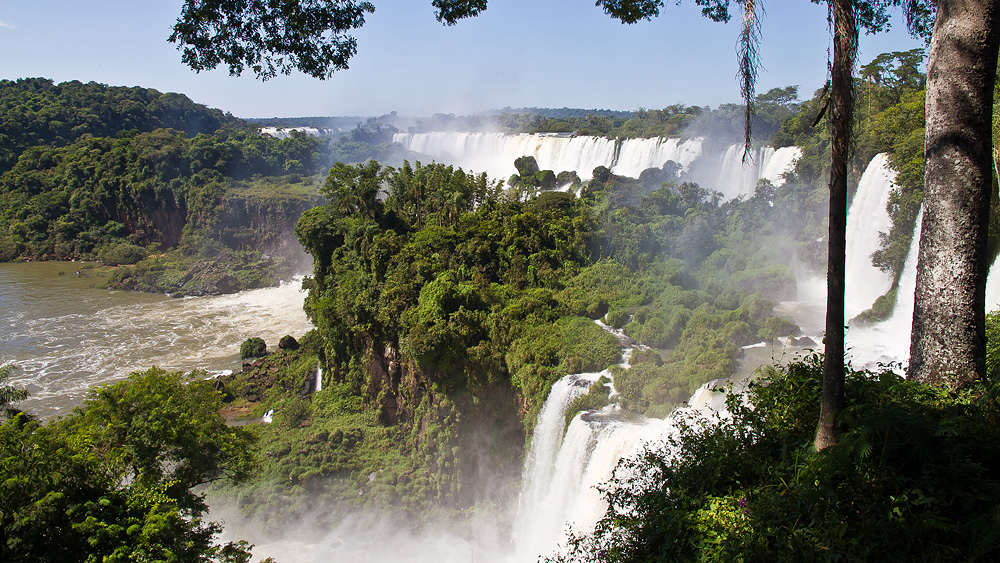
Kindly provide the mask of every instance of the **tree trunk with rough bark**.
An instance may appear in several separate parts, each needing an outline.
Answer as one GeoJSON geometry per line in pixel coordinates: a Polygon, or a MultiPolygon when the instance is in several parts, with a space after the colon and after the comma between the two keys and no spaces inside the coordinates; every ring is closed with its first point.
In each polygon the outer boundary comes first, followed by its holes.
{"type": "Polygon", "coordinates": [[[830,181],[830,192],[827,279],[827,303],[823,382],[820,416],[815,442],[816,449],[821,450],[836,443],[838,431],[836,418],[844,406],[845,310],[846,230],[848,163],[853,112],[852,76],[856,53],[858,31],[852,0],[832,0],[834,16],[834,54],[831,91],[832,129],[832,161],[830,181]]]}
{"type": "Polygon", "coordinates": [[[908,378],[922,382],[957,389],[985,376],[985,288],[989,265],[986,256],[992,159],[992,108],[1000,32],[1000,3],[996,0],[938,0],[935,26],[929,54],[926,103],[925,186],[908,378]]]}

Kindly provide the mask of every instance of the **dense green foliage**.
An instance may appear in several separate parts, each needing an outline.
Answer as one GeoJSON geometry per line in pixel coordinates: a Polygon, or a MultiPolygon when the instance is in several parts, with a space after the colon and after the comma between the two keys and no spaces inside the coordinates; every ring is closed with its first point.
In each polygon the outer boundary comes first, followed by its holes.
{"type": "Polygon", "coordinates": [[[72,561],[248,561],[249,552],[246,543],[216,544],[221,525],[202,520],[207,508],[202,494],[194,487],[221,478],[245,479],[254,463],[255,438],[243,428],[229,427],[218,413],[220,398],[200,373],[190,381],[181,374],[154,369],[132,375],[125,381],[93,390],[83,406],[67,417],[43,425],[20,414],[0,427],[0,560],[31,562],[72,561]]]}
{"type": "Polygon", "coordinates": [[[112,283],[117,287],[182,294],[217,293],[270,284],[291,272],[297,253],[290,232],[302,211],[321,202],[313,175],[326,172],[335,157],[350,161],[391,155],[381,124],[360,125],[345,138],[327,139],[295,132],[283,140],[260,135],[256,128],[219,111],[196,104],[180,94],[163,94],[151,89],[110,87],[94,83],[69,82],[57,85],[43,78],[0,82],[0,260],[29,259],[99,259],[110,265],[137,265],[117,273],[112,283]]]}
{"type": "Polygon", "coordinates": [[[682,419],[680,435],[620,466],[605,493],[612,506],[594,535],[574,538],[566,561],[830,561],[861,560],[940,561],[994,560],[1000,552],[1000,512],[996,501],[1000,492],[1000,472],[998,388],[993,380],[956,394],[903,380],[890,371],[852,372],[847,381],[849,406],[842,415],[845,429],[839,444],[817,453],[811,446],[818,415],[822,359],[813,355],[781,368],[764,371],[745,395],[728,397],[732,418],[682,419]]]}
{"type": "Polygon", "coordinates": [[[231,401],[224,412],[235,417],[260,416],[273,410],[273,422],[258,427],[264,462],[256,479],[235,487],[216,488],[214,494],[220,504],[233,504],[266,528],[283,526],[289,518],[314,510],[316,526],[335,526],[338,522],[337,513],[329,510],[330,505],[353,509],[389,510],[409,515],[434,513],[459,516],[479,499],[503,497],[508,491],[495,490],[485,495],[460,485],[487,473],[495,475],[513,475],[519,472],[523,436],[519,422],[508,420],[505,411],[513,408],[513,393],[499,389],[475,399],[464,393],[426,397],[415,409],[414,416],[421,424],[388,424],[379,420],[380,412],[365,405],[361,394],[350,382],[339,382],[324,374],[323,391],[314,392],[319,360],[319,340],[315,332],[302,339],[301,349],[279,351],[244,368],[243,373],[223,378],[224,389],[231,401]],[[474,409],[477,416],[461,415],[474,409]]]}
{"type": "MultiPolygon", "coordinates": [[[[441,164],[387,167],[371,162],[361,165],[335,164],[322,191],[328,203],[304,213],[295,232],[316,261],[306,308],[317,328],[296,351],[279,351],[224,380],[234,416],[260,416],[273,409],[273,423],[262,430],[265,468],[250,486],[229,493],[246,512],[278,524],[288,513],[329,502],[447,512],[500,497],[520,474],[520,453],[551,385],[566,374],[598,371],[621,361],[621,341],[590,320],[604,318],[637,339],[664,349],[667,360],[635,366],[624,376],[626,405],[641,412],[666,413],[705,380],[732,375],[741,345],[788,334],[796,327],[771,316],[771,301],[794,290],[792,276],[774,261],[776,249],[746,239],[746,228],[777,234],[766,227],[776,216],[767,191],[755,198],[723,204],[716,195],[691,184],[661,186],[603,173],[582,189],[582,197],[548,190],[527,195],[441,164]],[[503,485],[486,494],[470,486],[487,473],[503,485]],[[317,364],[323,368],[322,392],[315,383],[317,364]]],[[[607,393],[596,389],[591,404],[607,401],[607,393]]],[[[539,173],[524,161],[525,172],[539,173]]]]}
{"type": "Polygon", "coordinates": [[[296,232],[317,262],[308,308],[325,340],[328,361],[333,369],[350,372],[351,357],[367,355],[366,348],[387,346],[404,354],[421,373],[448,375],[437,385],[462,387],[512,378],[536,411],[553,377],[575,370],[605,367],[617,352],[595,363],[572,351],[569,341],[558,345],[569,357],[548,356],[542,342],[568,334],[580,334],[589,325],[555,320],[568,316],[599,318],[623,307],[646,308],[625,325],[626,333],[665,349],[686,341],[683,333],[689,318],[696,319],[688,335],[706,330],[726,332],[725,360],[716,377],[731,371],[737,347],[758,338],[776,337],[763,326],[771,308],[765,298],[746,296],[759,290],[773,298],[789,294],[793,279],[741,235],[750,219],[762,227],[772,206],[758,198],[721,206],[717,197],[691,184],[664,187],[642,199],[640,205],[619,207],[612,202],[631,180],[603,174],[591,182],[580,199],[564,193],[544,192],[527,202],[500,196],[483,176],[475,177],[438,165],[384,169],[372,163],[362,166],[335,166],[324,190],[331,203],[304,214],[296,232]],[[374,195],[383,180],[389,188],[384,202],[374,195]]]}
{"type": "Polygon", "coordinates": [[[266,344],[264,340],[258,337],[251,337],[243,342],[240,347],[240,359],[244,360],[262,357],[266,355],[266,344]]]}
{"type": "Polygon", "coordinates": [[[183,132],[190,137],[203,133],[211,133],[221,128],[237,126],[240,121],[230,115],[195,103],[182,95],[141,88],[111,88],[95,83],[67,82],[56,85],[50,80],[39,78],[0,81],[0,173],[12,169],[21,153],[33,146],[68,146],[87,134],[91,137],[115,137],[125,131],[146,132],[167,128],[183,132]]]}
{"type": "MultiPolygon", "coordinates": [[[[324,141],[299,134],[280,141],[258,135],[254,129],[230,117],[190,102],[186,97],[137,88],[110,88],[104,85],[71,83],[56,85],[40,78],[0,83],[0,101],[11,124],[1,141],[6,155],[0,175],[0,258],[8,260],[20,256],[39,258],[96,258],[105,247],[126,243],[142,246],[157,244],[164,250],[179,245],[186,226],[198,230],[198,222],[220,205],[235,182],[259,175],[312,174],[328,166],[324,141]]],[[[315,204],[315,197],[304,199],[299,206],[315,204]]],[[[295,183],[287,176],[281,183],[295,183]]]]}
{"type": "Polygon", "coordinates": [[[356,40],[345,33],[364,25],[364,14],[374,12],[374,7],[370,2],[350,0],[335,2],[286,2],[277,4],[256,0],[235,4],[214,0],[187,0],[169,38],[183,50],[182,61],[196,71],[215,69],[220,63],[228,66],[231,75],[240,75],[246,67],[262,80],[289,73],[294,69],[320,79],[328,78],[335,70],[346,70],[348,61],[356,52],[356,40]]]}

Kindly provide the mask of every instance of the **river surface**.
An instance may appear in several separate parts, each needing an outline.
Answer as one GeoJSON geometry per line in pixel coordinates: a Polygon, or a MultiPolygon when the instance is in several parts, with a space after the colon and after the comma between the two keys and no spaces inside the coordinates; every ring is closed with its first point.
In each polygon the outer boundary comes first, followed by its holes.
{"type": "Polygon", "coordinates": [[[102,279],[76,262],[38,262],[12,264],[0,262],[0,365],[16,364],[11,384],[28,389],[32,396],[18,406],[45,419],[66,413],[81,402],[90,387],[122,379],[132,372],[157,366],[170,370],[206,369],[211,375],[240,369],[239,346],[247,337],[262,337],[271,350],[286,333],[299,338],[312,327],[301,307],[305,296],[298,278],[279,287],[245,291],[234,295],[174,299],[161,295],[109,290],[95,287],[102,279]]]}

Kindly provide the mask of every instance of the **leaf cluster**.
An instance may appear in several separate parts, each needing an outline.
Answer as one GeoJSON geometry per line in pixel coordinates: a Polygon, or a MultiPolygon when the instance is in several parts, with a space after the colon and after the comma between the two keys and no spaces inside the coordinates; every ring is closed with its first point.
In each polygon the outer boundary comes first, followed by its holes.
{"type": "Polygon", "coordinates": [[[365,14],[374,12],[374,4],[352,0],[308,2],[291,1],[273,2],[258,0],[235,3],[218,0],[186,0],[168,40],[177,44],[182,51],[182,61],[196,71],[215,69],[220,64],[228,65],[231,75],[238,76],[249,67],[261,81],[273,78],[279,74],[290,74],[293,69],[319,79],[329,78],[335,71],[348,69],[348,60],[357,52],[356,40],[347,33],[364,26],[365,14]]]}

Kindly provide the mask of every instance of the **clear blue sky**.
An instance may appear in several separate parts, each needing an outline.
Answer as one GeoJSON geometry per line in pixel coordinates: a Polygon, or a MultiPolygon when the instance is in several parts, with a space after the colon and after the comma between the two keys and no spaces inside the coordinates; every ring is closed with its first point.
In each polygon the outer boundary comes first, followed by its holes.
{"type": "MultiPolygon", "coordinates": [[[[197,74],[180,63],[180,52],[166,40],[179,12],[182,0],[0,0],[0,78],[47,77],[59,82],[73,79],[185,93],[195,101],[244,117],[336,115],[377,115],[393,111],[415,117],[438,112],[462,114],[507,106],[570,107],[627,110],[664,107],[676,103],[705,106],[739,101],[735,47],[739,23],[719,24],[703,18],[692,0],[677,5],[669,0],[659,18],[627,27],[607,16],[589,0],[493,0],[484,14],[449,28],[434,21],[430,0],[372,0],[377,10],[357,34],[358,52],[348,69],[323,82],[297,74],[278,77],[262,84],[249,73],[237,79],[223,69],[197,74]]],[[[764,25],[759,91],[796,84],[805,99],[824,83],[830,42],[825,7],[802,0],[769,0],[764,25]]],[[[861,39],[861,63],[867,62],[880,53],[923,46],[909,37],[898,16],[890,33],[861,39]]]]}

